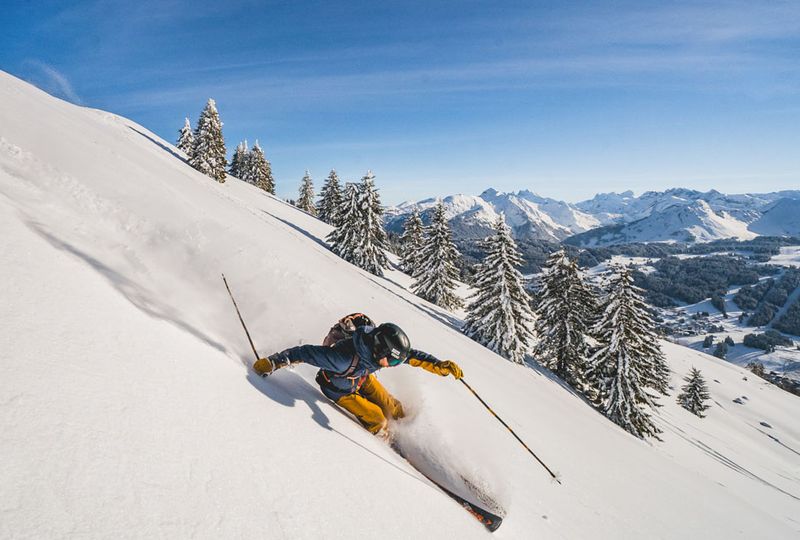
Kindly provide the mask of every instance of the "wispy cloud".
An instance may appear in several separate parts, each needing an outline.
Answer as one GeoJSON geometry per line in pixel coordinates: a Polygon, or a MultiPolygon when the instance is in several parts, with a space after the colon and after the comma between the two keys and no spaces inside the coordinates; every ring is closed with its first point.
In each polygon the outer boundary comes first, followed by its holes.
{"type": "MultiPolygon", "coordinates": [[[[327,103],[354,100],[366,97],[456,93],[472,93],[529,90],[540,88],[578,87],[583,88],[656,86],[663,89],[670,85],[698,88],[715,88],[720,91],[754,93],[754,76],[779,71],[792,78],[799,76],[797,64],[783,59],[766,59],[745,51],[709,51],[643,50],[631,48],[590,54],[571,54],[429,66],[387,70],[383,69],[339,74],[288,73],[233,67],[221,78],[211,73],[187,81],[181,80],[155,87],[134,90],[125,94],[125,102],[130,107],[177,104],[201,96],[213,95],[254,102],[261,100],[285,101],[287,106],[321,100],[327,103]]],[[[782,93],[783,89],[777,82],[767,84],[758,76],[758,92],[782,93]]]]}
{"type": "Polygon", "coordinates": [[[76,104],[82,104],[82,100],[75,91],[69,79],[62,73],[52,66],[41,61],[37,60],[26,60],[25,65],[31,67],[33,71],[28,77],[29,81],[41,89],[57,97],[59,97],[76,104]]]}

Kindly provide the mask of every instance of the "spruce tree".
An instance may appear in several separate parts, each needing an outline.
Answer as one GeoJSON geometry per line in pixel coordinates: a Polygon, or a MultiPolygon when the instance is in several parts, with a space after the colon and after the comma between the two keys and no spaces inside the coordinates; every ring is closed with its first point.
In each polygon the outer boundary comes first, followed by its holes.
{"type": "Polygon", "coordinates": [[[338,176],[335,170],[331,170],[320,193],[320,200],[317,206],[317,215],[322,221],[335,226],[336,222],[336,217],[338,209],[342,201],[342,194],[338,176]]]}
{"type": "Polygon", "coordinates": [[[266,158],[257,140],[254,145],[247,158],[247,181],[253,184],[263,190],[271,194],[275,195],[275,185],[270,163],[266,158]]]}
{"type": "Polygon", "coordinates": [[[589,361],[587,376],[595,390],[594,400],[607,417],[637,437],[656,436],[660,431],[655,425],[646,409],[658,407],[656,391],[666,395],[669,371],[659,344],[649,309],[642,296],[642,291],[634,285],[631,270],[622,267],[610,281],[608,294],[604,300],[601,315],[592,332],[600,345],[589,361]]]}
{"type": "Polygon", "coordinates": [[[247,140],[245,140],[238,144],[232,157],[228,172],[230,175],[245,181],[249,181],[247,177],[247,170],[248,166],[247,161],[249,156],[247,140]]]}
{"type": "Polygon", "coordinates": [[[570,260],[565,251],[561,250],[550,255],[544,267],[537,296],[535,331],[539,340],[534,349],[534,354],[539,362],[547,367],[575,388],[584,391],[584,374],[588,348],[585,337],[594,321],[596,310],[596,302],[592,290],[586,283],[575,261],[570,260]]]}
{"type": "Polygon", "coordinates": [[[225,144],[222,132],[222,124],[214,100],[210,98],[200,116],[194,135],[194,143],[193,152],[189,162],[195,169],[215,179],[221,183],[225,182],[227,165],[225,144]]]}
{"type": "Polygon", "coordinates": [[[186,154],[187,157],[191,157],[194,145],[194,138],[189,118],[187,117],[183,128],[179,132],[179,137],[176,144],[177,148],[186,154]]]}
{"type": "Polygon", "coordinates": [[[483,242],[487,253],[486,258],[478,265],[475,277],[475,291],[467,308],[467,315],[463,331],[468,336],[500,355],[517,363],[523,363],[525,355],[529,351],[533,338],[532,328],[534,321],[534,315],[530,305],[531,300],[524,288],[522,275],[517,269],[522,263],[521,256],[502,215],[500,215],[494,225],[495,233],[483,242]]]}
{"type": "Polygon", "coordinates": [[[417,208],[414,208],[409,216],[403,224],[404,231],[400,239],[401,247],[400,251],[401,259],[401,268],[407,274],[412,275],[418,266],[419,255],[423,246],[423,224],[417,208]]]}
{"type": "Polygon", "coordinates": [[[299,197],[296,206],[312,215],[316,215],[316,208],[314,204],[314,195],[313,182],[308,170],[306,170],[305,174],[301,181],[301,185],[299,191],[299,197]]]}
{"type": "Polygon", "coordinates": [[[341,203],[336,215],[336,226],[326,238],[331,245],[331,250],[339,256],[351,263],[356,264],[359,245],[357,237],[361,233],[360,200],[359,192],[357,186],[352,183],[346,183],[341,203]]]}
{"type": "Polygon", "coordinates": [[[440,200],[434,211],[431,224],[424,229],[424,244],[419,256],[418,266],[413,275],[415,280],[412,286],[413,292],[422,298],[449,310],[461,308],[464,302],[455,294],[456,280],[460,275],[455,264],[460,255],[451,238],[451,232],[445,214],[444,206],[440,200]]]}
{"type": "Polygon", "coordinates": [[[383,210],[377,189],[374,182],[374,174],[369,170],[362,180],[359,190],[359,204],[361,227],[360,244],[358,250],[358,258],[356,265],[378,276],[383,276],[383,269],[388,265],[386,254],[388,247],[388,238],[383,226],[383,210]]]}
{"type": "Polygon", "coordinates": [[[701,414],[711,406],[704,403],[710,399],[707,386],[700,371],[692,366],[690,373],[683,379],[687,384],[681,387],[682,392],[677,397],[677,402],[684,408],[702,419],[705,415],[701,414]]]}

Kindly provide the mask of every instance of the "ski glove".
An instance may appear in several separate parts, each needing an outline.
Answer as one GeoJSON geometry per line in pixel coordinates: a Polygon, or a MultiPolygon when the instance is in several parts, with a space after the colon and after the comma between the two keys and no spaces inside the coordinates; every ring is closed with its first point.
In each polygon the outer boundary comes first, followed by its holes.
{"type": "Polygon", "coordinates": [[[455,362],[451,361],[443,361],[436,365],[435,367],[438,374],[442,376],[452,375],[455,379],[459,379],[463,377],[463,373],[461,369],[455,362]]]}
{"type": "Polygon", "coordinates": [[[273,369],[274,369],[273,364],[268,358],[260,358],[253,364],[253,368],[256,372],[256,373],[262,377],[265,377],[272,373],[273,369]]]}
{"type": "Polygon", "coordinates": [[[260,376],[264,377],[268,376],[278,369],[289,366],[292,363],[287,356],[281,353],[275,353],[266,358],[261,358],[253,364],[253,368],[260,376]]]}
{"type": "Polygon", "coordinates": [[[464,375],[461,369],[454,361],[435,361],[423,360],[411,357],[408,362],[410,366],[419,367],[435,374],[442,376],[453,375],[456,379],[460,379],[464,375]]]}

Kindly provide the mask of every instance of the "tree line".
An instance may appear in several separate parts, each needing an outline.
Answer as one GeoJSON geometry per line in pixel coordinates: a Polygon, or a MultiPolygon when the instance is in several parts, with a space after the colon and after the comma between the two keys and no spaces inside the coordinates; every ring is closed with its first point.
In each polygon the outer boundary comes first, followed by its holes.
{"type": "Polygon", "coordinates": [[[179,130],[176,147],[187,155],[187,161],[192,167],[221,183],[225,182],[228,174],[250,183],[271,194],[275,194],[275,182],[271,170],[271,166],[257,140],[251,149],[246,140],[238,144],[228,165],[226,147],[222,131],[222,124],[214,99],[209,99],[199,117],[196,127],[192,130],[189,118],[185,119],[184,126],[179,130]]]}

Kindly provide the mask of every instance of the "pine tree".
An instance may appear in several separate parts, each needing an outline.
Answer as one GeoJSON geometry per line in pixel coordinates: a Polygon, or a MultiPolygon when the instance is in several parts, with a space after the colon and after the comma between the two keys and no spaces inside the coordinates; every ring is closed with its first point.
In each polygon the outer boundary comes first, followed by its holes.
{"type": "Polygon", "coordinates": [[[565,251],[561,250],[550,255],[544,267],[537,298],[535,329],[539,340],[534,349],[534,354],[540,362],[577,389],[584,391],[584,377],[585,365],[588,349],[585,337],[594,321],[596,310],[596,302],[592,290],[586,283],[575,261],[570,260],[565,251]]]}
{"type": "Polygon", "coordinates": [[[409,216],[404,223],[404,231],[400,239],[401,245],[400,253],[402,270],[407,274],[412,275],[418,266],[418,260],[423,244],[423,224],[417,208],[414,208],[409,216]]]}
{"type": "Polygon", "coordinates": [[[378,192],[375,186],[373,173],[369,170],[362,180],[359,190],[359,206],[361,221],[362,234],[358,237],[360,241],[357,265],[362,268],[378,276],[383,276],[383,269],[388,265],[386,254],[388,247],[388,240],[382,221],[383,211],[378,192]]]}
{"type": "Polygon", "coordinates": [[[210,98],[200,116],[194,135],[194,143],[193,152],[189,162],[195,169],[215,179],[221,183],[225,182],[227,165],[225,144],[222,132],[222,124],[214,100],[210,98]]]}
{"type": "Polygon", "coordinates": [[[682,392],[677,397],[677,402],[684,408],[702,419],[705,415],[701,413],[711,407],[704,403],[710,399],[707,386],[700,371],[692,366],[690,373],[683,379],[687,384],[681,387],[682,392]]]}
{"type": "Polygon", "coordinates": [[[325,222],[332,225],[336,225],[336,215],[342,200],[342,194],[338,176],[335,170],[331,170],[320,193],[320,200],[317,206],[317,214],[320,219],[325,222]]]}
{"type": "Polygon", "coordinates": [[[336,221],[335,228],[326,238],[331,244],[332,251],[344,259],[380,277],[388,263],[385,251],[389,242],[382,224],[382,215],[383,211],[374,182],[374,175],[369,171],[359,186],[348,182],[345,188],[341,203],[336,212],[336,221]]]}
{"type": "Polygon", "coordinates": [[[228,172],[232,176],[236,177],[247,182],[247,172],[248,166],[247,162],[249,155],[247,139],[238,144],[232,157],[228,172]]]}
{"type": "Polygon", "coordinates": [[[608,294],[603,303],[602,315],[593,329],[593,334],[601,345],[589,360],[587,375],[596,391],[595,401],[607,417],[637,437],[656,436],[660,431],[653,422],[645,407],[658,408],[654,391],[666,395],[669,371],[659,344],[649,309],[642,296],[642,291],[634,285],[631,270],[622,267],[610,281],[608,294]]]}
{"type": "Polygon", "coordinates": [[[296,206],[312,215],[316,215],[316,208],[314,204],[314,195],[313,182],[307,169],[301,182],[301,186],[299,190],[299,197],[296,206]]]}
{"type": "Polygon", "coordinates": [[[255,185],[261,189],[271,194],[275,195],[275,185],[270,163],[266,158],[257,140],[254,145],[247,158],[247,181],[255,185]]]}
{"type": "Polygon", "coordinates": [[[431,224],[424,229],[424,244],[419,256],[418,266],[413,275],[415,279],[411,289],[419,296],[446,309],[452,310],[462,307],[463,302],[454,292],[459,274],[455,263],[460,255],[451,239],[451,232],[445,214],[444,206],[440,200],[434,211],[431,224]]]}
{"type": "Polygon", "coordinates": [[[359,191],[356,185],[348,182],[345,187],[341,203],[336,215],[337,222],[335,228],[326,238],[330,242],[332,251],[342,258],[354,264],[358,259],[359,244],[356,237],[361,232],[360,201],[359,191]]]}
{"type": "Polygon", "coordinates": [[[531,300],[524,288],[522,275],[517,269],[522,263],[521,255],[501,214],[494,226],[495,234],[486,239],[484,244],[487,254],[486,258],[478,266],[475,276],[476,292],[472,295],[463,331],[466,335],[502,356],[515,362],[522,363],[526,354],[530,349],[533,338],[532,326],[534,321],[534,315],[530,305],[531,300]]]}
{"type": "Polygon", "coordinates": [[[179,132],[179,137],[176,144],[177,148],[186,154],[187,157],[191,157],[194,145],[194,138],[189,118],[187,117],[183,128],[179,132]]]}

